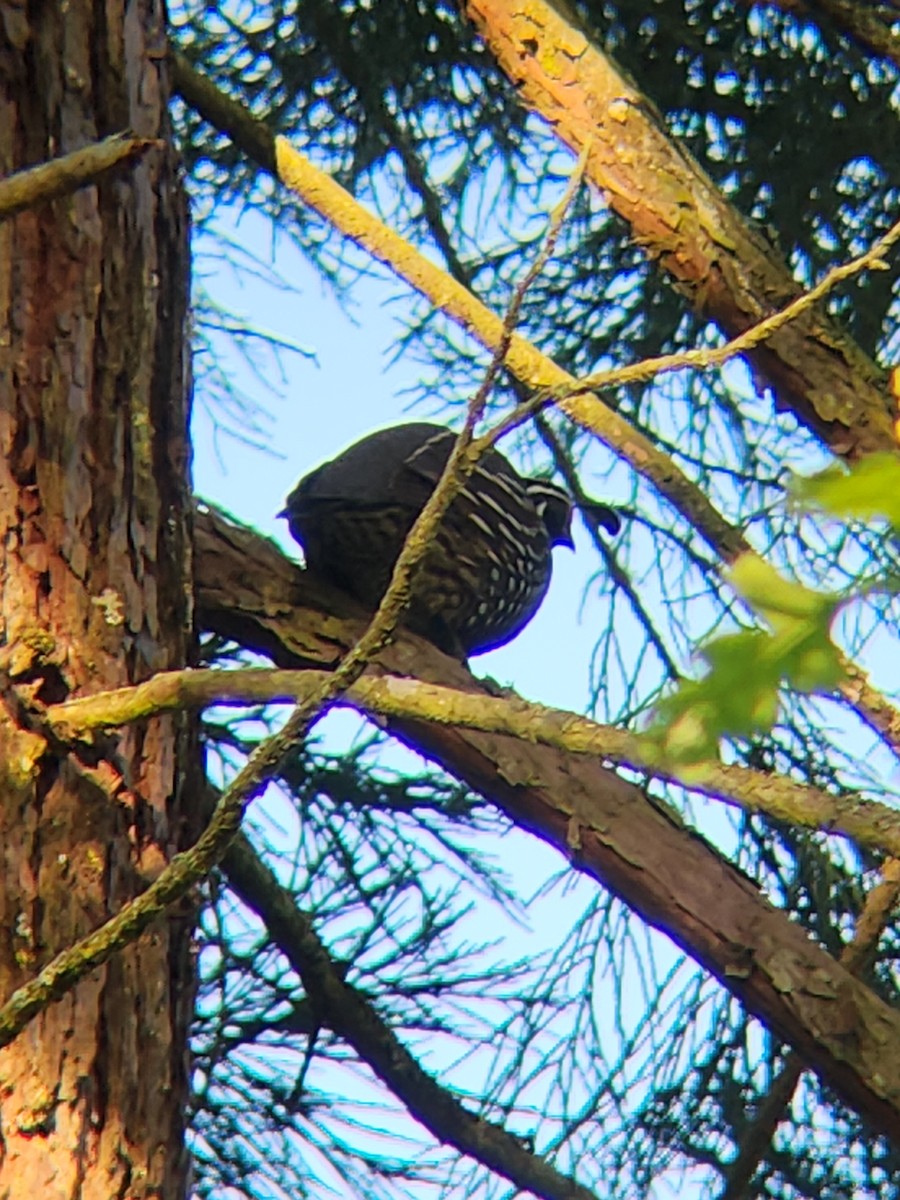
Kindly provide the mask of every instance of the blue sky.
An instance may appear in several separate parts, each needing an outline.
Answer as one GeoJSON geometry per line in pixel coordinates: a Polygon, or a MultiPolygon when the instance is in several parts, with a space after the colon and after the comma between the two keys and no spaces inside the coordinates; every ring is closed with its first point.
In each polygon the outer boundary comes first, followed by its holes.
{"type": "MultiPolygon", "coordinates": [[[[260,276],[224,270],[204,281],[219,305],[256,327],[303,347],[309,354],[283,354],[284,379],[272,368],[273,390],[269,394],[223,338],[220,342],[236,384],[254,396],[272,419],[262,422],[268,447],[247,444],[215,423],[204,402],[194,406],[194,490],[265,534],[276,537],[291,557],[299,555],[284,522],[275,518],[290,490],[302,475],[372,429],[407,419],[440,419],[422,405],[412,406],[407,393],[419,377],[417,364],[393,360],[393,344],[402,332],[403,303],[390,303],[402,287],[384,271],[375,272],[355,282],[349,302],[343,304],[285,236],[278,241],[274,260],[268,224],[252,213],[241,216],[229,227],[227,211],[217,221],[230,237],[270,262],[296,290],[296,295],[282,293],[260,276]]],[[[560,707],[583,709],[588,695],[588,664],[597,632],[581,614],[587,560],[592,556],[585,531],[576,523],[576,552],[555,550],[552,589],[532,623],[512,644],[472,661],[477,674],[489,674],[534,699],[560,707]]]]}
{"type": "MultiPolygon", "coordinates": [[[[203,403],[196,406],[194,475],[197,492],[278,541],[293,558],[300,553],[275,515],[300,476],[371,430],[404,419],[433,418],[434,409],[410,408],[407,392],[418,382],[419,366],[409,361],[391,362],[394,343],[402,331],[403,302],[397,298],[402,286],[382,271],[357,279],[346,309],[284,236],[278,241],[274,260],[269,226],[253,213],[229,223],[234,215],[223,211],[218,220],[235,241],[269,261],[296,291],[291,294],[270,285],[259,275],[219,270],[205,281],[218,304],[259,328],[304,347],[310,354],[284,356],[285,377],[270,393],[222,342],[226,373],[270,413],[265,447],[250,445],[218,429],[203,403]]],[[[538,702],[583,712],[590,692],[590,664],[603,614],[582,599],[586,580],[599,564],[582,528],[576,526],[576,552],[555,551],[553,582],[547,599],[532,624],[508,646],[472,661],[475,674],[488,674],[538,702]]],[[[613,1062],[619,1037],[635,1031],[613,1029],[612,1010],[636,1016],[645,1010],[640,981],[650,953],[663,976],[679,956],[670,942],[632,923],[633,942],[623,948],[621,964],[588,981],[613,1062]]],[[[571,930],[599,892],[595,884],[572,873],[529,910],[530,932],[493,914],[490,934],[509,938],[503,952],[510,958],[551,948],[571,930]]],[[[565,865],[562,857],[529,836],[514,831],[503,838],[485,837],[480,846],[504,865],[517,892],[526,900],[565,865]]],[[[732,853],[736,844],[732,817],[720,804],[703,802],[693,808],[703,832],[732,853]]],[[[335,749],[356,737],[361,723],[352,713],[334,713],[316,731],[335,749]]],[[[458,936],[476,942],[487,935],[479,909],[460,925],[458,936]]],[[[289,841],[297,833],[293,817],[280,812],[270,799],[270,811],[289,841]]],[[[436,1044],[424,1056],[429,1070],[447,1064],[446,1049],[436,1044]]],[[[386,761],[402,770],[409,753],[399,748],[388,753],[386,761]]],[[[461,1077],[478,1091],[477,1075],[467,1063],[461,1077]]],[[[671,988],[693,972],[690,963],[670,983],[671,988]]]]}

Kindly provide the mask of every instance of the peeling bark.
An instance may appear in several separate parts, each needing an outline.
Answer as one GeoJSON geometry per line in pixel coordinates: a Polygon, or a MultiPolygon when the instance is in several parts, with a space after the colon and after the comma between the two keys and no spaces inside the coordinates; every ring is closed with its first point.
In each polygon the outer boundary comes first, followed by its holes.
{"type": "MultiPolygon", "coordinates": [[[[185,312],[187,300],[187,218],[173,157],[164,144],[76,192],[23,211],[0,226],[0,520],[2,527],[0,694],[0,993],[5,997],[59,951],[119,910],[191,836],[182,801],[196,745],[189,721],[169,715],[127,731],[98,754],[68,752],[41,737],[39,706],[66,696],[136,681],[189,660],[191,639],[185,312]]],[[[193,998],[189,913],[183,910],[41,1014],[0,1057],[0,1195],[179,1197],[188,1178],[182,1128],[188,1081],[186,1045],[193,998]]],[[[124,130],[152,140],[167,135],[164,9],[156,0],[131,3],[72,0],[66,5],[3,6],[0,23],[0,175],[35,165],[124,130]]]]}

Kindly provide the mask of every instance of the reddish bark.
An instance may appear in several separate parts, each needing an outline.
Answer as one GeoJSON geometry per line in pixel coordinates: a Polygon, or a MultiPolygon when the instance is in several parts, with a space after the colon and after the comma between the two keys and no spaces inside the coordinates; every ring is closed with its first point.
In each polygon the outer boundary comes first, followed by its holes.
{"type": "MultiPolygon", "coordinates": [[[[0,780],[0,993],[5,997],[53,955],[121,908],[189,837],[182,798],[196,746],[189,722],[166,717],[129,730],[116,742],[74,753],[43,740],[37,710],[41,702],[146,678],[156,670],[185,664],[190,652],[187,407],[184,319],[187,300],[187,220],[172,153],[163,147],[93,185],[20,214],[0,227],[0,521],[2,525],[0,780]]],[[[0,1057],[0,1195],[180,1196],[187,1180],[182,1124],[188,1079],[186,1042],[193,997],[189,913],[182,911],[47,1010],[0,1057]]],[[[0,21],[0,175],[42,161],[123,129],[154,139],[167,134],[163,4],[71,0],[65,5],[4,6],[0,21]]]]}

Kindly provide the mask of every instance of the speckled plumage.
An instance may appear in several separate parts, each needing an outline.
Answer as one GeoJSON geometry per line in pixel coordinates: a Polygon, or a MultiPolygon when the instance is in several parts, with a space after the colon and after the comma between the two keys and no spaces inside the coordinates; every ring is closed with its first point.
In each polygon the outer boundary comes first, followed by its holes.
{"type": "MultiPolygon", "coordinates": [[[[404,624],[458,658],[500,646],[515,636],[534,615],[550,582],[552,546],[571,545],[571,502],[564,490],[546,480],[522,478],[498,451],[485,455],[445,514],[420,571],[404,624]]],[[[303,478],[288,498],[285,514],[293,537],[303,545],[308,568],[374,610],[388,586],[394,564],[412,524],[432,492],[451,452],[455,434],[442,426],[415,421],[370,434],[303,478]]]]}

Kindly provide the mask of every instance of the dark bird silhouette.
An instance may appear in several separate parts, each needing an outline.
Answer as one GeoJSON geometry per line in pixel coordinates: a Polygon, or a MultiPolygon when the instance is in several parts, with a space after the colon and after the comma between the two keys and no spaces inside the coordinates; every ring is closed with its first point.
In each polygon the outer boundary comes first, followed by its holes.
{"type": "MultiPolygon", "coordinates": [[[[566,491],[546,479],[521,477],[502,454],[493,449],[484,455],[443,516],[418,574],[404,624],[446,652],[461,658],[506,644],[530,621],[546,593],[551,575],[551,547],[558,545],[574,546],[571,535],[572,501],[566,491]]],[[[449,428],[417,421],[399,425],[368,435],[303,478],[291,493],[284,511],[292,535],[303,547],[308,568],[374,611],[387,589],[395,562],[413,523],[427,501],[449,458],[455,437],[449,428]]],[[[606,525],[614,530],[619,520],[608,508],[606,525]]]]}

